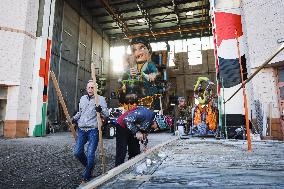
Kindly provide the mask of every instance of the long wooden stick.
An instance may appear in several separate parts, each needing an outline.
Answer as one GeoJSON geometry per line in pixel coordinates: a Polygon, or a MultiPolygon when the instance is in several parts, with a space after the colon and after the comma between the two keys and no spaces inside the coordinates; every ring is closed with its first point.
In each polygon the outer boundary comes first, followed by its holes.
{"type": "Polygon", "coordinates": [[[67,107],[64,100],[60,89],[57,80],[53,71],[50,71],[50,75],[52,80],[57,93],[57,95],[59,99],[59,101],[63,109],[63,111],[65,115],[68,122],[68,125],[71,130],[73,136],[76,141],[77,136],[76,133],[76,132],[74,128],[74,126],[71,121],[71,118],[68,112],[67,107]]]}
{"type": "MultiPolygon", "coordinates": [[[[101,121],[101,117],[99,112],[97,112],[97,121],[99,133],[99,148],[101,161],[102,171],[104,174],[106,171],[105,157],[104,153],[103,142],[102,136],[101,121]]],[[[95,85],[94,88],[94,92],[96,104],[98,106],[100,104],[99,101],[99,97],[97,93],[97,87],[95,71],[95,66],[93,62],[91,65],[92,78],[95,85]]]]}
{"type": "Polygon", "coordinates": [[[252,150],[250,134],[249,122],[248,113],[248,107],[247,102],[246,89],[244,84],[243,73],[243,69],[241,59],[239,43],[238,34],[238,33],[237,29],[235,35],[236,33],[237,46],[238,54],[240,69],[241,78],[243,91],[244,103],[245,113],[246,127],[247,139],[248,151],[251,151],[252,150]]]}

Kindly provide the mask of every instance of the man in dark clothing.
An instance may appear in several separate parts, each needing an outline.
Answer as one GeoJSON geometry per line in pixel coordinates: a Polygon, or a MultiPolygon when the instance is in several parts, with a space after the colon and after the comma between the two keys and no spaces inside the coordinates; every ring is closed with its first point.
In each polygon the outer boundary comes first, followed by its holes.
{"type": "Polygon", "coordinates": [[[152,129],[158,129],[158,126],[155,120],[155,116],[154,112],[149,109],[145,108],[141,106],[135,108],[126,112],[119,117],[117,121],[118,124],[116,132],[116,156],[115,167],[123,163],[124,163],[125,158],[128,146],[128,151],[129,159],[136,156],[136,155],[140,154],[140,146],[139,141],[145,140],[145,134],[149,132],[152,129]]]}
{"type": "Polygon", "coordinates": [[[180,133],[182,136],[182,134],[186,134],[187,135],[189,131],[189,127],[191,122],[191,107],[187,106],[186,103],[185,98],[183,97],[179,97],[178,100],[178,105],[174,107],[174,130],[177,131],[178,129],[178,125],[182,123],[183,123],[185,127],[184,129],[184,133],[180,133]]]}

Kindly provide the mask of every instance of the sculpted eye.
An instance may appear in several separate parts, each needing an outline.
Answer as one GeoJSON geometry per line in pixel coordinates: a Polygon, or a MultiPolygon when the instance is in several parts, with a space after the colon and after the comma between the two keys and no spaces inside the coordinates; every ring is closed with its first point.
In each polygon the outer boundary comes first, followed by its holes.
{"type": "Polygon", "coordinates": [[[141,46],[140,49],[141,50],[145,50],[147,48],[145,46],[141,46]]]}

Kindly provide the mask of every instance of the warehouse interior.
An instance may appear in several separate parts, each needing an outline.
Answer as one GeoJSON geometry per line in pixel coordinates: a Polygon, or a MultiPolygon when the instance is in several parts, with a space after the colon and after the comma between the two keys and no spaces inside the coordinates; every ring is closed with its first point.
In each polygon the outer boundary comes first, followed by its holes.
{"type": "MultiPolygon", "coordinates": [[[[24,2],[25,6],[29,5],[32,9],[23,10],[27,16],[22,29],[8,25],[13,21],[6,20],[6,25],[1,26],[6,48],[7,56],[3,61],[16,61],[21,60],[23,64],[3,65],[1,80],[1,135],[6,137],[45,136],[47,120],[60,126],[58,130],[69,130],[65,123],[66,118],[59,102],[55,88],[49,77],[49,70],[54,72],[70,115],[75,114],[78,109],[79,98],[85,93],[86,82],[91,79],[91,64],[94,64],[100,93],[105,96],[110,108],[116,108],[120,106],[116,95],[119,87],[118,81],[124,71],[123,67],[125,56],[131,54],[130,41],[138,37],[144,37],[150,42],[153,50],[152,59],[156,64],[162,74],[162,83],[166,89],[162,101],[163,108],[166,113],[170,113],[172,101],[180,96],[185,97],[189,105],[195,106],[194,87],[199,77],[206,77],[215,84],[212,89],[218,101],[219,117],[215,121],[220,127],[224,126],[245,125],[245,112],[243,102],[243,96],[240,91],[225,106],[225,102],[241,84],[238,61],[238,48],[241,59],[243,80],[256,71],[265,60],[283,41],[281,30],[283,24],[281,20],[281,8],[277,9],[260,21],[258,32],[253,35],[253,27],[257,25],[252,20],[261,13],[255,12],[251,17],[249,13],[255,5],[243,1],[233,2],[227,5],[222,1],[196,0],[163,0],[158,2],[123,0],[110,1],[104,0],[95,1],[91,0],[66,0],[48,1],[42,0],[37,3],[24,2]],[[9,38],[14,33],[25,36],[18,40],[22,48],[22,52],[14,56],[13,52],[7,49],[13,49],[15,45],[9,38]],[[225,63],[229,61],[235,61],[233,68],[238,72],[230,72],[225,63]],[[230,24],[236,25],[240,31],[236,38],[230,24]],[[254,35],[266,37],[266,46],[262,45],[260,39],[254,35]],[[268,37],[267,29],[268,25],[275,35],[268,37]],[[231,21],[227,23],[222,20],[224,15],[231,21]],[[16,98],[12,98],[13,90],[17,93],[16,98]],[[279,15],[275,18],[271,15],[279,15]],[[13,74],[13,70],[19,71],[13,74]]],[[[280,54],[268,64],[248,83],[246,88],[248,105],[247,112],[250,123],[259,134],[275,139],[283,140],[283,127],[281,123],[282,109],[282,73],[283,53],[280,54]]],[[[280,2],[275,1],[268,6],[274,6],[280,2]]],[[[264,7],[259,7],[262,12],[264,7]]],[[[13,5],[7,4],[7,8],[13,5]]],[[[8,11],[7,16],[12,14],[8,11]]]]}
{"type": "MultiPolygon", "coordinates": [[[[111,57],[112,51],[119,49],[121,55],[129,45],[129,39],[139,36],[147,36],[152,43],[159,45],[155,51],[167,50],[167,41],[172,51],[178,53],[176,63],[181,62],[177,67],[172,66],[169,72],[169,79],[173,81],[172,93],[182,96],[187,95],[193,97],[193,86],[197,79],[198,75],[202,74],[215,80],[213,46],[209,13],[209,1],[195,1],[193,2],[181,1],[174,2],[168,1],[157,3],[130,2],[132,1],[118,2],[109,4],[104,1],[70,1],[64,2],[57,1],[58,15],[55,20],[56,23],[53,34],[53,46],[51,54],[52,70],[59,75],[58,80],[62,89],[68,97],[67,105],[70,112],[76,111],[76,108],[81,95],[80,91],[84,90],[85,84],[91,77],[91,62],[94,61],[98,72],[102,80],[106,79],[104,90],[104,96],[110,97],[111,92],[115,92],[110,88],[116,88],[119,75],[123,72],[115,72],[114,68],[119,65],[122,69],[122,60],[115,60],[111,57]],[[188,53],[188,46],[189,42],[185,39],[195,38],[191,43],[195,49],[191,48],[192,54],[199,65],[190,64],[186,64],[188,53]],[[185,15],[190,11],[194,13],[194,17],[185,15]],[[175,86],[176,81],[182,85],[175,86]],[[75,86],[70,87],[70,84],[75,86]]],[[[49,99],[55,99],[49,102],[49,107],[55,107],[57,97],[50,90],[49,99]]],[[[50,112],[56,112],[57,110],[50,109],[50,112]]]]}
{"type": "MultiPolygon", "coordinates": [[[[63,188],[135,188],[186,188],[190,187],[235,188],[284,188],[283,176],[284,106],[284,0],[259,1],[243,0],[161,0],[157,1],[141,0],[1,0],[0,5],[0,152],[0,188],[63,188]],[[97,86],[94,97],[101,95],[105,99],[109,116],[102,117],[102,126],[98,126],[98,147],[94,154],[93,178],[85,180],[81,177],[84,168],[76,158],[74,151],[79,131],[73,116],[81,110],[79,106],[80,100],[88,94],[88,85],[91,80],[96,80],[97,86]],[[120,125],[118,119],[122,114],[136,110],[137,106],[142,106],[153,112],[158,129],[144,130],[147,136],[138,142],[141,153],[120,166],[116,166],[117,130],[120,125]],[[143,44],[143,49],[148,51],[151,58],[142,64],[137,61],[140,57],[135,56],[135,40],[143,44]],[[156,68],[153,81],[142,67],[151,63],[156,68]],[[132,68],[140,69],[134,76],[130,73],[132,68]]],[[[93,112],[102,116],[95,107],[93,112]]]]}

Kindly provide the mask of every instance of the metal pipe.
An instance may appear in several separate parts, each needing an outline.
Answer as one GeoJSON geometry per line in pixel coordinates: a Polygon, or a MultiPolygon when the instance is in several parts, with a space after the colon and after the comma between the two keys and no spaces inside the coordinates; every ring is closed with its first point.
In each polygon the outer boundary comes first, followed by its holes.
{"type": "Polygon", "coordinates": [[[230,100],[238,93],[241,88],[242,90],[243,85],[244,85],[250,81],[258,72],[262,69],[277,55],[284,49],[284,42],[280,47],[276,49],[276,50],[263,64],[259,67],[258,68],[253,74],[249,76],[250,77],[246,79],[242,85],[242,86],[239,87],[233,95],[231,95],[231,97],[226,100],[225,103],[226,103],[230,100]]]}
{"type": "Polygon", "coordinates": [[[59,51],[59,55],[58,70],[58,74],[57,79],[59,87],[60,85],[60,73],[61,69],[62,55],[62,49],[63,37],[63,33],[64,25],[63,27],[64,19],[64,13],[65,1],[63,1],[62,15],[61,24],[61,33],[60,38],[59,51]]]}
{"type": "Polygon", "coordinates": [[[81,16],[79,16],[78,34],[78,41],[77,56],[77,67],[76,71],[75,86],[75,92],[74,107],[75,111],[77,111],[77,106],[78,90],[78,78],[80,66],[80,60],[81,62],[80,57],[79,49],[80,43],[80,26],[81,16]]]}
{"type": "Polygon", "coordinates": [[[101,43],[102,46],[101,47],[102,51],[101,49],[101,54],[100,58],[101,60],[100,61],[101,75],[105,72],[103,72],[104,70],[104,31],[102,31],[102,45],[101,43]]]}
{"type": "MultiPolygon", "coordinates": [[[[64,14],[65,0],[63,3],[62,11],[61,28],[60,40],[59,49],[59,57],[58,68],[58,72],[57,79],[58,85],[60,88],[60,78],[62,57],[62,49],[63,39],[63,35],[64,25],[63,27],[64,19],[64,14]]],[[[56,107],[55,105],[56,120],[59,121],[60,118],[59,113],[59,104],[58,102],[56,107]]]]}
{"type": "Polygon", "coordinates": [[[225,93],[223,81],[223,77],[221,80],[222,84],[223,94],[223,99],[224,113],[223,112],[224,116],[224,123],[226,139],[228,139],[227,125],[226,120],[226,116],[225,105],[224,101],[225,103],[225,93]]]}
{"type": "Polygon", "coordinates": [[[93,16],[91,16],[91,21],[92,25],[91,28],[92,26],[91,37],[91,65],[94,64],[95,64],[94,59],[94,54],[93,39],[93,29],[94,31],[93,26],[93,16]]]}

